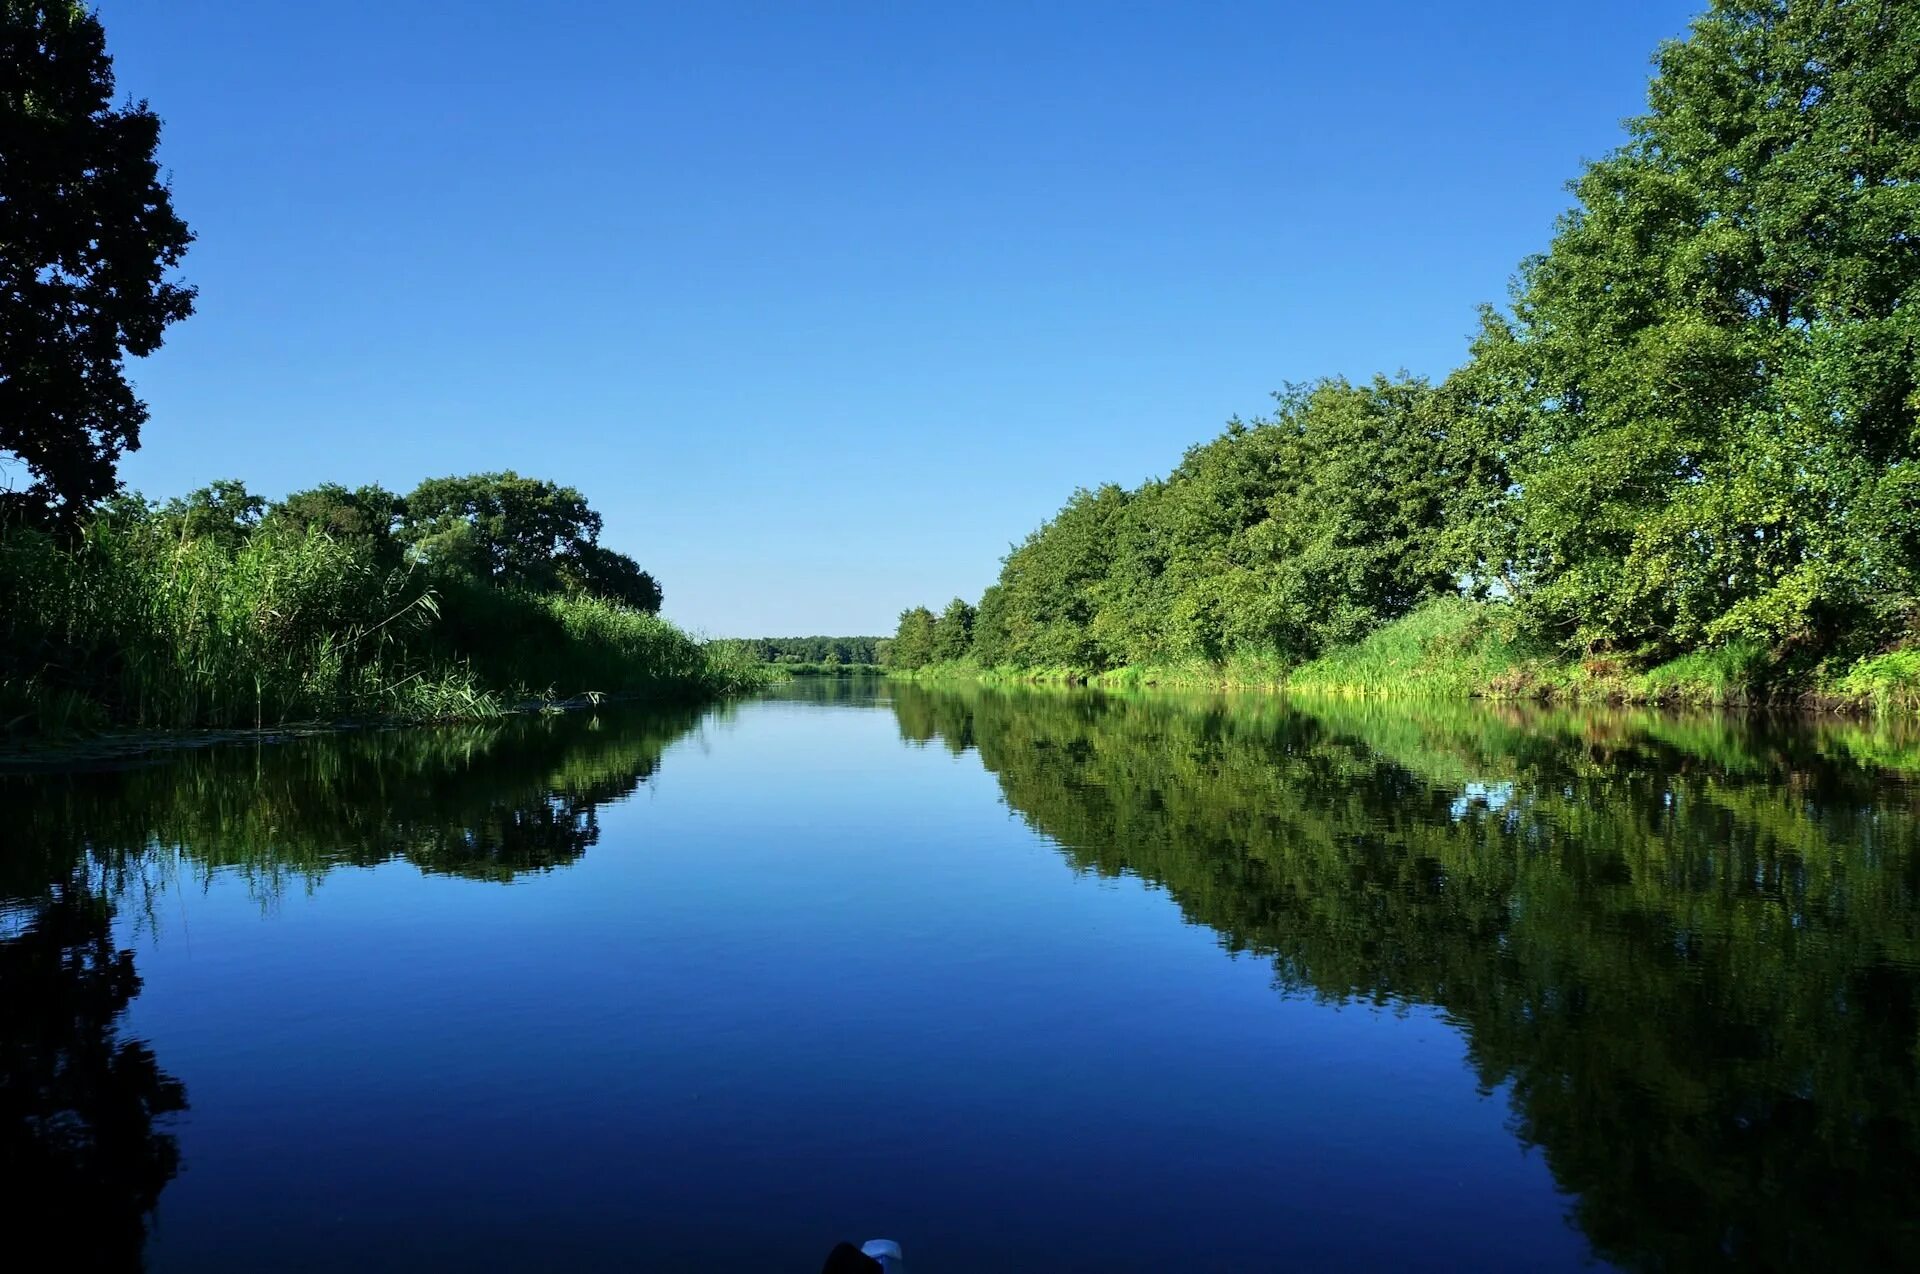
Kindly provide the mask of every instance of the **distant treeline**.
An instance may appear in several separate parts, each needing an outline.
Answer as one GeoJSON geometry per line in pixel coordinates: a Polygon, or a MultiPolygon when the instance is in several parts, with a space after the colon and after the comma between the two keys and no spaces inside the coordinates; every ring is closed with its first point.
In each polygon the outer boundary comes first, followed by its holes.
{"type": "Polygon", "coordinates": [[[984,667],[1083,671],[1249,658],[1296,666],[1438,600],[1463,595],[1488,602],[1514,640],[1547,656],[1631,672],[1706,653],[1776,687],[1827,684],[1866,664],[1920,682],[1920,207],[1920,0],[1867,5],[1722,0],[1659,54],[1648,113],[1630,122],[1627,144],[1587,168],[1546,252],[1521,264],[1506,311],[1485,310],[1467,362],[1438,385],[1404,375],[1289,386],[1267,418],[1232,422],[1160,480],[1081,491],[1007,556],[997,582],[976,602],[903,614],[892,660],[900,668],[962,658],[984,667]]]}
{"type": "Polygon", "coordinates": [[[103,502],[72,530],[0,527],[0,724],[8,733],[129,725],[152,727],[226,726],[374,715],[433,718],[489,715],[516,701],[603,693],[704,694],[756,679],[751,667],[694,641],[657,616],[661,587],[632,558],[599,545],[602,517],[573,489],[509,472],[427,480],[403,498],[378,487],[318,486],[272,503],[227,480],[162,505],[123,495],[103,502]]]}
{"type": "Polygon", "coordinates": [[[767,664],[880,665],[887,662],[892,639],[884,637],[843,637],[809,636],[725,639],[724,643],[758,662],[767,664]]]}

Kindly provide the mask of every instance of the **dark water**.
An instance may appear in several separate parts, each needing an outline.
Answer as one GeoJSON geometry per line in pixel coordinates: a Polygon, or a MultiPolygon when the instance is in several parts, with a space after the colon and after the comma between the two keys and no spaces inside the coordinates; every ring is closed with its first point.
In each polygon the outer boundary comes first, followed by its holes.
{"type": "Polygon", "coordinates": [[[707,715],[639,710],[205,750],[126,770],[0,779],[0,1164],[9,1232],[59,1236],[68,1267],[173,1270],[812,1270],[835,1239],[898,1238],[916,1274],[992,1270],[1738,1268],[1909,1268],[1920,1251],[1920,795],[1920,745],[1897,732],[1638,716],[982,691],[805,682],[707,715]]]}

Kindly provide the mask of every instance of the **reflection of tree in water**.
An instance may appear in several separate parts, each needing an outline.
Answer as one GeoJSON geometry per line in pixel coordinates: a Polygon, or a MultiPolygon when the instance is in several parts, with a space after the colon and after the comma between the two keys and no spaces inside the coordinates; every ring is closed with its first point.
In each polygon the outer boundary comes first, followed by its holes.
{"type": "Polygon", "coordinates": [[[1920,813],[1912,789],[1848,758],[1876,752],[1872,740],[1659,717],[1508,716],[1480,709],[1293,708],[1273,698],[1231,703],[895,688],[901,733],[912,740],[972,740],[1011,804],[1083,871],[1134,874],[1164,886],[1190,919],[1218,930],[1224,945],[1271,958],[1282,989],[1336,999],[1437,1004],[1461,1025],[1484,1084],[1510,1084],[1518,1135],[1541,1149],[1598,1255],[1637,1268],[1905,1266],[1920,1229],[1920,813]]]}
{"type": "Polygon", "coordinates": [[[174,850],[194,870],[246,870],[272,891],[291,878],[318,879],[331,869],[405,859],[427,872],[501,881],[570,865],[599,839],[599,808],[629,797],[656,771],[662,751],[699,722],[699,709],[672,708],[513,718],[485,725],[331,735],[263,746],[210,748],[134,769],[16,777],[0,786],[0,796],[18,807],[36,862],[53,871],[83,852],[112,868],[138,861],[156,847],[174,850]]]}
{"type": "Polygon", "coordinates": [[[144,1043],[119,1038],[119,1019],[141,986],[130,951],[113,948],[111,907],[78,872],[53,887],[42,901],[0,920],[0,1169],[10,1211],[20,1220],[9,1241],[60,1253],[59,1266],[72,1269],[139,1268],[147,1217],[179,1165],[175,1138],[164,1131],[164,1117],[187,1108],[184,1086],[165,1073],[144,1043]]]}
{"type": "Polygon", "coordinates": [[[185,1091],[144,1044],[118,1038],[118,1019],[141,988],[130,951],[113,948],[115,909],[151,904],[142,892],[167,887],[175,864],[193,872],[240,871],[269,896],[289,883],[316,882],[331,870],[404,859],[426,872],[500,881],[567,866],[599,840],[599,807],[632,795],[657,769],[664,748],[699,722],[697,709],[636,710],[518,719],[474,727],[336,735],[266,746],[207,748],[130,769],[12,776],[0,781],[0,804],[9,812],[8,852],[0,858],[0,1162],[9,1212],[60,1246],[67,1268],[138,1268],[148,1216],[178,1165],[178,1151],[162,1117],[186,1109],[185,1091]]]}

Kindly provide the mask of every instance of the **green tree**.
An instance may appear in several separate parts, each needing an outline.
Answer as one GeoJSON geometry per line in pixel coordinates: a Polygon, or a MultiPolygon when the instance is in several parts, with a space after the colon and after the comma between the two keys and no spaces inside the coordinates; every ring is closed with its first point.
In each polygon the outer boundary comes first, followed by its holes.
{"type": "Polygon", "coordinates": [[[1219,660],[1241,649],[1306,660],[1331,643],[1351,640],[1457,585],[1444,531],[1447,511],[1464,485],[1478,490],[1502,477],[1473,461],[1470,432],[1456,445],[1426,383],[1402,376],[1355,386],[1337,378],[1286,389],[1271,420],[1233,421],[1219,438],[1190,449],[1172,475],[1127,492],[1115,486],[1077,492],[1062,511],[1011,552],[972,625],[981,663],[1094,669],[1191,657],[1219,660]]]}
{"type": "Polygon", "coordinates": [[[222,479],[189,493],[186,497],[172,499],[158,510],[157,516],[171,533],[185,540],[210,540],[229,551],[236,549],[260,523],[267,504],[263,498],[253,494],[238,479],[222,479]]]}
{"type": "Polygon", "coordinates": [[[400,498],[377,484],[351,489],[333,482],[293,493],[267,507],[262,524],[271,531],[299,536],[317,530],[337,539],[364,540],[375,548],[377,557],[384,562],[396,561],[400,551],[395,532],[405,506],[400,498]]]}
{"type": "Polygon", "coordinates": [[[657,614],[663,603],[663,592],[658,582],[631,557],[595,544],[586,544],[576,548],[562,559],[559,570],[560,577],[567,586],[575,591],[609,600],[648,614],[657,614]]]}
{"type": "Polygon", "coordinates": [[[971,648],[976,609],[957,596],[947,606],[935,622],[931,642],[932,658],[937,661],[953,661],[965,657],[971,648]]]}
{"type": "Polygon", "coordinates": [[[936,620],[932,612],[924,607],[914,607],[902,612],[890,651],[890,666],[909,670],[921,668],[934,659],[934,635],[936,620]]]}
{"type": "Polygon", "coordinates": [[[1548,253],[1522,267],[1510,317],[1491,315],[1455,390],[1502,448],[1512,488],[1467,524],[1481,574],[1512,576],[1530,622],[1568,645],[1658,658],[1697,645],[1744,639],[1808,659],[1897,640],[1920,608],[1920,91],[1920,2],[1717,0],[1685,39],[1662,48],[1646,114],[1631,122],[1627,144],[1585,170],[1548,253]]]}
{"type": "Polygon", "coordinates": [[[0,497],[0,513],[73,525],[88,508],[116,491],[118,456],[137,447],[148,412],[123,375],[124,355],[145,356],[161,346],[164,328],[192,313],[193,289],[168,279],[193,237],[175,212],[155,158],[161,123],[144,101],[114,108],[115,81],[100,22],[72,0],[0,0],[0,308],[0,461],[10,455],[27,470],[27,485],[0,497]]]}
{"type": "Polygon", "coordinates": [[[605,563],[586,564],[602,528],[602,520],[578,490],[508,471],[424,480],[406,499],[401,534],[415,555],[436,568],[502,585],[551,592],[563,587],[569,575],[588,574],[605,563]]]}

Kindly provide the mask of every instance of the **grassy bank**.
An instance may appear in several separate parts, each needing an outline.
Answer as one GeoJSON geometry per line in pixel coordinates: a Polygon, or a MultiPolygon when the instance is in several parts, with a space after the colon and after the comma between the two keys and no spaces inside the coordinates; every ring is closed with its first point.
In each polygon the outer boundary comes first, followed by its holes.
{"type": "Polygon", "coordinates": [[[1290,666],[1273,654],[1241,653],[1225,660],[1099,669],[1066,666],[987,668],[970,659],[931,664],[901,675],[917,681],[975,680],[990,683],[1091,684],[1114,688],[1157,686],[1203,689],[1281,689],[1325,695],[1425,699],[1471,698],[1687,706],[1787,706],[1886,713],[1920,713],[1920,650],[1902,650],[1863,659],[1848,667],[1795,670],[1782,667],[1757,646],[1737,644],[1692,653],[1649,669],[1634,670],[1611,658],[1569,659],[1519,636],[1508,606],[1447,597],[1436,600],[1356,642],[1335,647],[1311,662],[1290,666]]]}
{"type": "Polygon", "coordinates": [[[787,662],[774,662],[761,665],[773,679],[810,677],[844,678],[885,675],[888,671],[883,665],[872,663],[787,662]]]}
{"type": "Polygon", "coordinates": [[[594,695],[709,696],[764,679],[757,668],[712,650],[655,616],[595,597],[508,589],[384,560],[369,544],[312,530],[232,539],[186,536],[165,520],[99,521],[72,547],[26,530],[0,535],[0,731],[10,734],[61,734],[113,728],[186,729],[364,718],[447,719],[491,716],[527,701],[594,695]]]}

